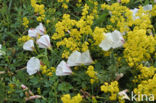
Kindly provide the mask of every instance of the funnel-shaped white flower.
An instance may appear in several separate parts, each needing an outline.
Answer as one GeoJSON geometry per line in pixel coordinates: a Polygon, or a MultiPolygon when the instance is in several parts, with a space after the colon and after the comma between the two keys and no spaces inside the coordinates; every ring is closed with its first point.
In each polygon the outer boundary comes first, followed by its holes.
{"type": "Polygon", "coordinates": [[[67,63],[70,67],[74,66],[78,66],[83,65],[81,64],[87,65],[91,64],[93,61],[90,55],[89,50],[88,50],[85,52],[81,53],[77,51],[73,52],[69,57],[67,61],[67,63]]]}
{"type": "Polygon", "coordinates": [[[103,34],[105,35],[105,39],[99,44],[99,48],[100,47],[105,51],[107,51],[112,47],[113,43],[113,39],[111,33],[105,33],[107,34],[103,34]]]}
{"type": "Polygon", "coordinates": [[[70,67],[75,66],[76,66],[80,65],[81,57],[81,53],[77,51],[73,52],[68,58],[67,63],[70,67]]]}
{"type": "Polygon", "coordinates": [[[113,44],[112,48],[115,48],[122,47],[122,46],[124,43],[125,42],[123,37],[121,33],[119,31],[115,30],[116,31],[112,32],[113,44]]]}
{"type": "Polygon", "coordinates": [[[86,51],[82,53],[81,54],[81,60],[80,58],[81,62],[80,60],[81,64],[88,65],[92,63],[93,63],[93,61],[90,55],[90,53],[88,49],[87,51],[86,51]]]}
{"type": "Polygon", "coordinates": [[[28,35],[31,37],[37,37],[37,30],[32,28],[28,30],[28,35]]]}
{"type": "Polygon", "coordinates": [[[33,28],[28,30],[28,35],[31,37],[37,37],[39,35],[44,35],[46,31],[46,30],[42,23],[40,23],[34,30],[33,28]]]}
{"type": "Polygon", "coordinates": [[[24,50],[33,51],[34,49],[34,41],[32,40],[28,40],[28,41],[24,43],[23,48],[24,50]]]}
{"type": "Polygon", "coordinates": [[[56,75],[59,76],[71,75],[72,73],[72,71],[65,61],[61,61],[60,63],[56,68],[56,75]]]}
{"type": "Polygon", "coordinates": [[[40,70],[40,60],[38,58],[34,57],[32,57],[27,63],[27,68],[26,66],[27,70],[27,71],[29,75],[33,75],[34,74],[40,70]]]}
{"type": "Polygon", "coordinates": [[[37,32],[41,35],[44,35],[46,30],[45,29],[45,28],[41,22],[36,28],[37,32]]]}
{"type": "Polygon", "coordinates": [[[37,45],[38,44],[40,48],[51,48],[50,39],[51,38],[47,35],[45,35],[41,36],[37,41],[37,45]]]}
{"type": "Polygon", "coordinates": [[[119,31],[115,30],[114,32],[110,33],[103,34],[105,35],[105,39],[99,44],[99,48],[100,46],[104,51],[108,51],[110,48],[116,48],[121,47],[124,43],[124,39],[122,35],[119,31]]]}

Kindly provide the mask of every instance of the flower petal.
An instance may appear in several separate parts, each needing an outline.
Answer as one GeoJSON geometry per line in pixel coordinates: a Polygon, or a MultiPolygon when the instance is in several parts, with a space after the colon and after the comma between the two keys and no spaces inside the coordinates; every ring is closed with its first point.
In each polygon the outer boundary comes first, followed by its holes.
{"type": "Polygon", "coordinates": [[[33,40],[28,40],[28,41],[24,43],[23,48],[24,50],[33,51],[34,49],[34,44],[33,40]]]}
{"type": "Polygon", "coordinates": [[[28,31],[28,35],[31,37],[37,37],[37,30],[35,29],[29,29],[28,31]]]}
{"type": "Polygon", "coordinates": [[[37,44],[38,44],[40,48],[51,48],[50,39],[49,35],[44,35],[40,37],[41,38],[37,40],[37,44]]]}
{"type": "Polygon", "coordinates": [[[67,63],[70,67],[74,66],[78,66],[83,65],[81,64],[87,65],[91,64],[93,61],[90,55],[89,50],[88,50],[85,52],[81,53],[77,51],[73,52],[68,58],[67,63]]]}
{"type": "Polygon", "coordinates": [[[29,75],[35,74],[36,72],[40,70],[40,60],[38,58],[34,57],[32,57],[27,63],[27,71],[29,75]]]}
{"type": "Polygon", "coordinates": [[[122,35],[119,31],[115,30],[116,31],[112,32],[113,43],[112,48],[115,48],[122,47],[122,46],[124,43],[124,39],[122,35]]]}
{"type": "Polygon", "coordinates": [[[65,61],[61,61],[59,65],[57,66],[56,71],[56,75],[59,76],[71,75],[72,73],[72,71],[65,61]]]}
{"type": "Polygon", "coordinates": [[[99,48],[100,46],[104,51],[108,51],[112,46],[113,44],[113,40],[111,34],[112,33],[106,33],[105,35],[105,39],[99,44],[99,48]]]}
{"type": "Polygon", "coordinates": [[[37,31],[40,35],[44,35],[45,33],[45,28],[41,22],[36,28],[37,31]]]}
{"type": "Polygon", "coordinates": [[[81,65],[80,58],[81,60],[81,53],[77,51],[73,52],[68,58],[67,63],[70,67],[75,66],[81,65]]]}
{"type": "Polygon", "coordinates": [[[90,55],[90,53],[88,49],[87,51],[82,53],[81,56],[81,63],[85,65],[89,65],[89,64],[93,63],[93,61],[90,55]]]}

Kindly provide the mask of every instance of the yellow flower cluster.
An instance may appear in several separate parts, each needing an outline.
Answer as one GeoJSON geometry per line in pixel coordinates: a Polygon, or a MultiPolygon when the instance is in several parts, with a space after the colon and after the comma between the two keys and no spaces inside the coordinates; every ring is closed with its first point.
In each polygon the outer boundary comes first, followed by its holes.
{"type": "Polygon", "coordinates": [[[67,3],[69,3],[69,0],[57,0],[58,2],[63,3],[62,6],[64,9],[68,9],[68,7],[67,3]]]}
{"type": "Polygon", "coordinates": [[[156,16],[156,5],[154,5],[152,9],[151,14],[152,16],[156,16]]]}
{"type": "Polygon", "coordinates": [[[138,30],[135,30],[128,32],[127,38],[127,42],[124,45],[124,56],[127,60],[129,64],[130,68],[131,67],[135,65],[137,66],[137,65],[143,61],[146,61],[150,59],[151,58],[150,54],[154,52],[155,50],[156,41],[152,35],[146,35],[146,30],[142,29],[138,30]]]}
{"type": "Polygon", "coordinates": [[[98,45],[102,42],[103,39],[104,41],[104,33],[103,35],[104,31],[104,28],[102,28],[96,27],[93,33],[93,37],[95,41],[95,44],[98,45]]]}
{"type": "MultiPolygon", "coordinates": [[[[59,22],[55,25],[56,31],[53,35],[52,38],[53,40],[57,40],[57,44],[56,42],[57,47],[62,47],[62,46],[67,48],[62,55],[62,57],[67,58],[69,54],[68,55],[67,49],[69,52],[69,53],[76,50],[84,52],[84,51],[88,50],[88,46],[91,44],[89,43],[90,37],[94,39],[96,43],[95,43],[96,45],[101,42],[104,37],[103,33],[105,29],[103,28],[95,27],[94,31],[93,32],[91,26],[92,26],[95,12],[92,11],[90,15],[89,12],[88,12],[90,8],[89,7],[86,3],[82,11],[82,18],[81,16],[80,20],[76,20],[70,19],[70,15],[68,14],[64,14],[63,16],[63,20],[59,22]]],[[[95,4],[97,4],[96,1],[95,4]]]]}
{"type": "Polygon", "coordinates": [[[136,17],[138,17],[138,19],[133,20],[133,24],[135,25],[134,29],[137,30],[142,29],[146,29],[144,30],[149,29],[153,28],[152,24],[151,26],[150,14],[149,11],[144,11],[143,7],[141,6],[140,5],[138,12],[136,13],[136,17]]]}
{"type": "Polygon", "coordinates": [[[25,18],[24,16],[23,21],[23,26],[26,28],[28,28],[29,21],[26,16],[25,18]]]}
{"type": "Polygon", "coordinates": [[[75,96],[71,98],[72,97],[68,94],[64,95],[61,97],[62,102],[65,103],[80,103],[82,100],[82,96],[79,94],[78,94],[75,96]]]}
{"type": "MultiPolygon", "coordinates": [[[[141,82],[138,86],[138,87],[133,90],[135,94],[139,94],[137,93],[142,94],[146,94],[147,96],[151,96],[151,94],[155,97],[156,97],[156,73],[152,79],[145,80],[141,82]]],[[[138,96],[137,100],[141,100],[142,99],[140,95],[140,97],[138,96]]],[[[153,99],[155,99],[156,101],[156,98],[153,99]]]]}
{"type": "Polygon", "coordinates": [[[94,71],[94,67],[93,66],[89,66],[86,72],[86,74],[91,78],[90,81],[91,85],[92,84],[98,79],[96,75],[98,73],[94,71]]]}
{"type": "Polygon", "coordinates": [[[121,0],[121,3],[125,3],[126,4],[130,2],[130,0],[121,0]]]}
{"type": "Polygon", "coordinates": [[[112,5],[104,4],[101,5],[101,8],[104,10],[105,9],[109,10],[109,12],[111,16],[110,20],[112,24],[112,25],[107,26],[108,31],[113,31],[115,27],[116,28],[119,28],[120,32],[124,32],[129,31],[129,26],[131,27],[133,22],[132,15],[132,11],[131,13],[130,9],[125,6],[123,6],[118,3],[113,3],[112,5]],[[112,26],[113,24],[113,28],[112,26]]]}
{"type": "Polygon", "coordinates": [[[64,51],[62,54],[62,58],[66,58],[67,59],[69,57],[70,53],[69,51],[65,50],[64,51]]]}
{"type": "Polygon", "coordinates": [[[34,10],[35,13],[39,13],[41,15],[37,17],[37,21],[41,21],[44,20],[45,16],[45,14],[44,5],[42,3],[41,5],[37,4],[37,1],[35,0],[31,0],[31,4],[34,9],[34,10]]]}
{"type": "Polygon", "coordinates": [[[40,69],[41,69],[43,75],[44,74],[47,76],[52,76],[56,69],[53,67],[52,67],[48,69],[46,65],[42,65],[40,69]]]}
{"type": "Polygon", "coordinates": [[[103,83],[105,84],[101,86],[101,91],[105,92],[106,93],[110,92],[111,94],[112,95],[108,98],[111,100],[117,100],[118,93],[119,91],[118,82],[117,81],[113,81],[112,83],[111,81],[111,84],[106,83],[108,82],[103,83]]]}
{"type": "Polygon", "coordinates": [[[146,67],[141,64],[142,65],[139,65],[138,69],[139,69],[141,73],[142,74],[138,75],[139,79],[148,79],[154,76],[156,69],[156,68],[152,67],[153,66],[149,67],[146,67]]]}
{"type": "Polygon", "coordinates": [[[23,36],[19,38],[18,37],[18,42],[25,42],[33,38],[31,38],[31,37],[27,35],[28,36],[23,36]]]}

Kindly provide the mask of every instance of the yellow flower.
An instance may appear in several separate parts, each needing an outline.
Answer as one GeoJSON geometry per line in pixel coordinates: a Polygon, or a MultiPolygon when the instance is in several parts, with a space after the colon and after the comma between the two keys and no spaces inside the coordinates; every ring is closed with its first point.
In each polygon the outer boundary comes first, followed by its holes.
{"type": "Polygon", "coordinates": [[[62,6],[64,9],[68,9],[68,5],[65,3],[63,3],[62,6]]]}
{"type": "Polygon", "coordinates": [[[146,61],[150,59],[151,58],[150,55],[151,54],[155,51],[156,42],[155,38],[151,35],[147,36],[149,35],[146,35],[146,30],[142,29],[138,30],[135,30],[128,32],[127,38],[127,42],[124,45],[124,56],[128,62],[129,66],[131,66],[131,67],[135,65],[137,65],[143,61],[146,61]]]}
{"type": "Polygon", "coordinates": [[[110,92],[111,94],[112,95],[108,98],[113,101],[117,99],[117,95],[119,91],[118,82],[117,81],[113,81],[112,83],[111,81],[111,84],[106,83],[108,82],[103,83],[105,84],[101,86],[101,91],[105,92],[106,93],[110,92]]]}
{"type": "Polygon", "coordinates": [[[19,38],[18,37],[18,42],[25,42],[33,38],[31,38],[31,37],[27,35],[28,36],[23,36],[19,38]]]}
{"type": "Polygon", "coordinates": [[[64,95],[61,97],[62,102],[65,103],[80,103],[82,100],[82,96],[79,94],[78,94],[75,96],[71,98],[72,97],[68,94],[64,95]]]}
{"type": "Polygon", "coordinates": [[[94,67],[93,66],[89,66],[86,72],[86,73],[91,79],[90,78],[90,82],[92,85],[95,81],[96,80],[98,79],[96,75],[98,73],[94,71],[94,67]]]}
{"type": "Polygon", "coordinates": [[[34,9],[35,14],[36,13],[37,13],[41,14],[37,17],[37,21],[41,21],[44,20],[45,16],[45,12],[44,8],[45,8],[43,4],[39,5],[40,4],[37,4],[36,0],[31,0],[31,4],[34,9]]]}
{"type": "Polygon", "coordinates": [[[25,26],[25,28],[28,28],[29,21],[26,16],[25,18],[24,16],[23,21],[23,26],[25,26]]]}
{"type": "Polygon", "coordinates": [[[121,0],[121,3],[127,3],[125,4],[129,3],[130,0],[121,0]]]}

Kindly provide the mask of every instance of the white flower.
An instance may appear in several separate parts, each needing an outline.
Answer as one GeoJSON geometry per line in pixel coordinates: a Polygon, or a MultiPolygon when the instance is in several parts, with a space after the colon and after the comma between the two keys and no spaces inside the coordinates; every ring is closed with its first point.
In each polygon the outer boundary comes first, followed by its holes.
{"type": "Polygon", "coordinates": [[[72,73],[72,71],[65,61],[61,61],[60,63],[56,68],[56,75],[59,76],[71,75],[72,73]]]}
{"type": "Polygon", "coordinates": [[[122,35],[119,31],[115,30],[116,31],[112,32],[113,44],[112,48],[115,48],[122,47],[122,46],[124,43],[124,39],[122,35]]]}
{"type": "Polygon", "coordinates": [[[110,33],[103,34],[105,35],[105,39],[99,44],[99,48],[100,47],[105,51],[107,51],[112,48],[116,48],[121,47],[124,43],[124,38],[123,38],[121,33],[119,31],[115,30],[114,32],[110,33]]]}
{"type": "Polygon", "coordinates": [[[143,6],[143,8],[145,11],[150,10],[152,10],[152,5],[150,4],[143,6]]]}
{"type": "Polygon", "coordinates": [[[111,33],[106,33],[105,35],[105,39],[99,44],[99,48],[100,46],[104,51],[108,51],[112,46],[113,44],[113,39],[111,33]]]}
{"type": "Polygon", "coordinates": [[[30,75],[34,74],[40,70],[40,60],[38,58],[34,57],[32,57],[27,63],[27,68],[26,66],[28,74],[30,75]]]}
{"type": "Polygon", "coordinates": [[[24,50],[33,51],[34,49],[34,44],[33,40],[28,40],[28,41],[24,43],[23,48],[24,50]]]}
{"type": "Polygon", "coordinates": [[[38,44],[40,48],[51,48],[50,39],[51,38],[47,35],[45,35],[41,36],[37,41],[37,45],[38,44]]]}
{"type": "Polygon", "coordinates": [[[46,30],[45,29],[45,28],[41,22],[36,28],[37,32],[41,35],[44,35],[46,30]]]}
{"type": "Polygon", "coordinates": [[[38,44],[40,48],[49,48],[50,50],[51,46],[50,41],[50,37],[48,35],[44,35],[42,36],[37,40],[37,44],[38,44]]]}
{"type": "Polygon", "coordinates": [[[127,88],[126,90],[121,91],[118,93],[120,97],[121,95],[123,100],[124,99],[130,100],[130,99],[126,93],[127,92],[128,92],[127,88]]]}
{"type": "Polygon", "coordinates": [[[46,30],[45,29],[45,28],[41,22],[35,29],[29,29],[28,31],[28,35],[31,37],[37,37],[39,35],[44,35],[46,30]]]}
{"type": "Polygon", "coordinates": [[[31,37],[37,37],[37,30],[32,28],[28,30],[28,35],[31,37]]]}
{"type": "Polygon", "coordinates": [[[93,61],[90,55],[89,50],[88,50],[85,52],[81,53],[77,51],[73,52],[69,57],[67,61],[67,63],[70,67],[74,66],[78,66],[83,65],[81,64],[87,65],[91,64],[93,61]]]}

